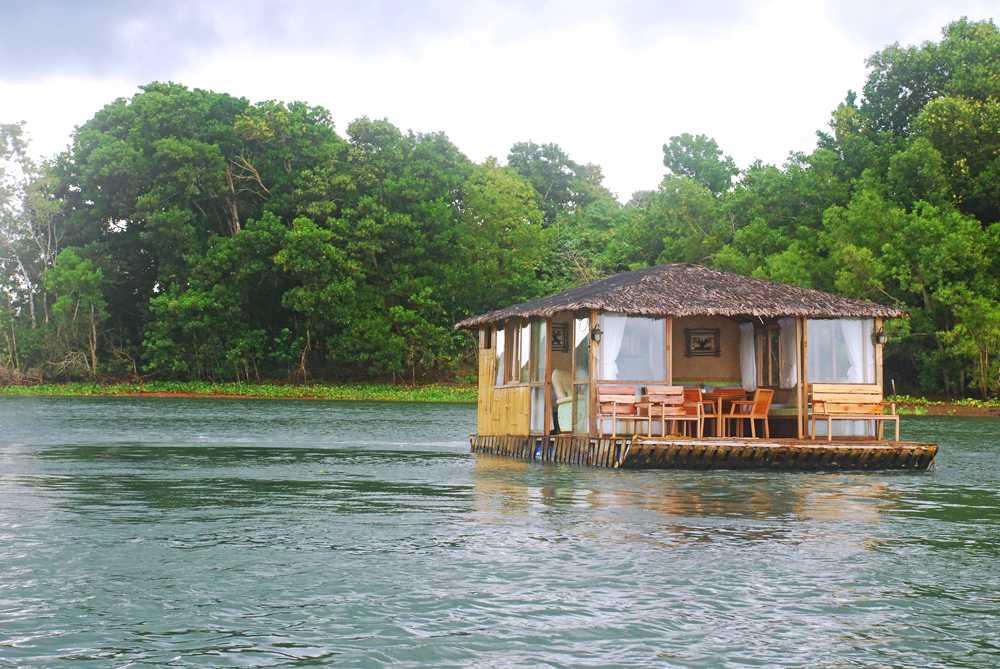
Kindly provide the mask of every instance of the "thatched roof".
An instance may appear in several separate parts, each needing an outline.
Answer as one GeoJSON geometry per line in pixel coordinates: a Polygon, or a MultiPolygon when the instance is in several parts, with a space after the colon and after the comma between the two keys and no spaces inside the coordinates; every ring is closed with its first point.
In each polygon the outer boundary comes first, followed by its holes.
{"type": "Polygon", "coordinates": [[[789,316],[800,316],[814,318],[893,318],[908,315],[903,310],[866,301],[848,298],[816,290],[781,284],[690,264],[667,264],[619,274],[550,296],[515,305],[463,320],[455,328],[472,328],[514,317],[548,317],[560,312],[591,310],[641,316],[676,317],[703,315],[771,318],[789,316]]]}

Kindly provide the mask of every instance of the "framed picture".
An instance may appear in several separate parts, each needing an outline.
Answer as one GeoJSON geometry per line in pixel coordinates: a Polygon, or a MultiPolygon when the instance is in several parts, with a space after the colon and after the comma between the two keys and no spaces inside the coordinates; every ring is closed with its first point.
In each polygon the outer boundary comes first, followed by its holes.
{"type": "Polygon", "coordinates": [[[556,352],[569,352],[569,328],[568,323],[552,323],[552,350],[556,352]]]}
{"type": "Polygon", "coordinates": [[[706,356],[720,356],[720,329],[716,328],[712,329],[705,328],[701,329],[692,329],[684,329],[685,343],[685,355],[689,357],[706,356]]]}

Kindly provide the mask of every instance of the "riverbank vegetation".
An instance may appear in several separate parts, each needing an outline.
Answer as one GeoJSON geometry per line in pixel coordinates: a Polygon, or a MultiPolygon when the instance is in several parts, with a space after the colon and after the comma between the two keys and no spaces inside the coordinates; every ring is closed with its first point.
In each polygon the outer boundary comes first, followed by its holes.
{"type": "Polygon", "coordinates": [[[262,379],[414,382],[456,378],[471,368],[472,342],[450,326],[463,317],[626,270],[664,262],[690,262],[903,306],[912,318],[890,324],[885,373],[900,393],[994,397],[1000,388],[1000,34],[992,22],[959,21],[946,27],[939,42],[885,48],[868,59],[868,75],[860,94],[848,92],[808,153],[792,153],[782,166],[757,162],[740,169],[709,136],[677,133],[662,146],[666,175],[656,191],[639,192],[623,205],[603,186],[600,167],[575,161],[555,144],[517,143],[502,161],[471,162],[443,133],[406,133],[385,120],[359,118],[338,133],[327,110],[300,102],[258,102],[174,84],[150,83],[131,99],[115,99],[79,127],[68,150],[39,165],[29,158],[21,124],[0,127],[0,372],[5,383],[109,379],[255,382],[262,379]]]}
{"type": "MultiPolygon", "coordinates": [[[[295,400],[326,400],[461,403],[476,404],[477,388],[471,384],[432,384],[413,386],[394,384],[355,383],[351,384],[249,383],[239,382],[171,381],[147,381],[109,383],[75,382],[24,384],[0,386],[0,397],[113,397],[226,398],[295,400]]],[[[885,399],[896,403],[902,415],[1000,415],[1000,398],[945,401],[903,395],[889,396],[885,399]]]]}
{"type": "Polygon", "coordinates": [[[473,385],[433,384],[414,386],[395,384],[282,384],[188,381],[148,381],[132,383],[108,383],[68,382],[62,383],[0,386],[0,396],[107,397],[136,396],[167,397],[215,397],[238,398],[383,401],[454,403],[476,403],[476,389],[473,385]]]}

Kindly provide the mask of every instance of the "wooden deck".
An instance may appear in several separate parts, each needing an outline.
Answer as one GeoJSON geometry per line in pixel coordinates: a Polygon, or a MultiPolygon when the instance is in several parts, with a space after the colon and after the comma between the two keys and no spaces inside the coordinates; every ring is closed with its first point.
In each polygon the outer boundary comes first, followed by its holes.
{"type": "Polygon", "coordinates": [[[698,439],[679,437],[594,438],[574,436],[534,437],[472,435],[471,452],[528,461],[632,469],[760,469],[801,471],[806,470],[897,470],[924,471],[933,463],[939,446],[933,444],[909,442],[826,440],[716,438],[698,439]]]}

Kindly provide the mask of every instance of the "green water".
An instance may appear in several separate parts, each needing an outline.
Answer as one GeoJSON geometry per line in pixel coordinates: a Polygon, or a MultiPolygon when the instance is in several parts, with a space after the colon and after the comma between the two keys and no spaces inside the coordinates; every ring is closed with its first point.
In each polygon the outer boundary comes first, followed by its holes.
{"type": "Polygon", "coordinates": [[[988,667],[1000,665],[1000,420],[919,417],[903,421],[905,436],[942,444],[936,470],[925,474],[804,474],[737,472],[625,472],[533,465],[469,456],[466,435],[473,429],[474,409],[466,406],[230,400],[54,399],[0,399],[0,667],[281,666],[396,667],[797,666],[988,667]]]}

